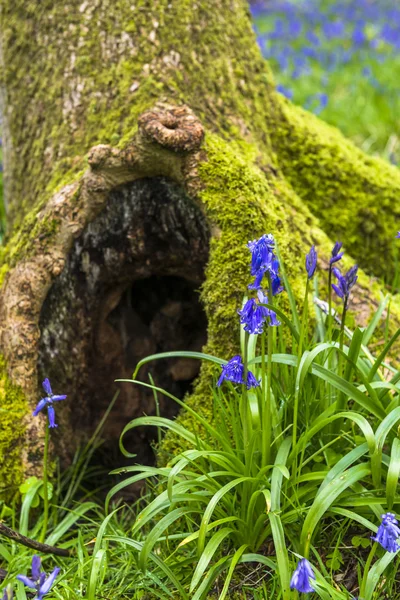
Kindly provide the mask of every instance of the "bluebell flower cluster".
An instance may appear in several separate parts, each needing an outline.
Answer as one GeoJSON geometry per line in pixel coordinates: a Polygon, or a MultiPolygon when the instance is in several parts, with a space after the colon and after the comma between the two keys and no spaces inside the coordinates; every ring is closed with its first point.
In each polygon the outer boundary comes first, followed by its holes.
{"type": "MultiPolygon", "coordinates": [[[[222,372],[216,386],[221,386],[224,380],[229,381],[236,384],[244,384],[244,366],[240,355],[236,355],[226,364],[222,366],[222,372]]],[[[246,387],[249,389],[253,387],[258,387],[261,383],[255,377],[253,373],[249,370],[247,373],[247,378],[246,387]]]]}
{"type": "Polygon", "coordinates": [[[358,265],[355,265],[343,276],[338,268],[333,268],[333,273],[337,279],[337,284],[332,284],[332,287],[338,296],[344,300],[344,306],[347,307],[350,294],[351,290],[355,284],[358,278],[358,265]]]}
{"type": "Polygon", "coordinates": [[[35,600],[42,600],[45,595],[49,592],[54,582],[60,571],[60,567],[56,567],[48,577],[46,573],[41,571],[41,560],[39,556],[35,555],[32,560],[31,571],[31,578],[24,575],[18,575],[17,579],[21,581],[27,587],[36,591],[35,600]]]}
{"type": "Polygon", "coordinates": [[[304,558],[300,559],[296,568],[292,576],[290,584],[290,588],[298,591],[304,593],[309,593],[314,592],[314,589],[309,581],[317,579],[308,560],[304,558]]]}
{"type": "Polygon", "coordinates": [[[398,521],[393,513],[388,512],[380,516],[382,520],[377,532],[376,536],[371,537],[371,539],[377,542],[388,552],[397,552],[400,548],[400,540],[398,539],[400,535],[400,529],[398,526],[398,521]]]}
{"type": "Polygon", "coordinates": [[[249,289],[257,291],[257,298],[250,298],[239,312],[240,317],[240,321],[244,326],[244,330],[251,334],[257,335],[263,333],[264,325],[276,326],[281,325],[274,311],[262,305],[268,303],[268,296],[263,289],[263,285],[269,288],[269,291],[274,297],[284,291],[279,274],[279,262],[274,252],[275,244],[274,237],[270,234],[265,234],[256,240],[250,241],[247,245],[251,253],[251,265],[250,272],[255,278],[253,282],[249,285],[249,289]]]}
{"type": "Polygon", "coordinates": [[[58,426],[55,422],[55,413],[53,405],[53,402],[60,401],[66,399],[67,395],[55,395],[53,394],[50,382],[47,377],[42,384],[43,388],[47,395],[47,396],[41,399],[33,412],[33,416],[37,416],[43,409],[47,407],[49,422],[49,428],[54,428],[58,426]]]}

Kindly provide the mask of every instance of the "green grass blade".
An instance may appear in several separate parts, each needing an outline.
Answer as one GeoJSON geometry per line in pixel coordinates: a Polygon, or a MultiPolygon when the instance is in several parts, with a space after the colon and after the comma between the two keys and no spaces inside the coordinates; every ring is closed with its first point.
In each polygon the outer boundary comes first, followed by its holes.
{"type": "MultiPolygon", "coordinates": [[[[175,587],[180,594],[181,600],[190,600],[179,580],[175,575],[173,571],[165,564],[165,562],[158,557],[152,552],[150,552],[149,557],[155,564],[167,577],[175,587]]],[[[127,545],[133,548],[140,553],[143,547],[143,543],[136,541],[132,539],[121,536],[106,536],[105,539],[118,544],[122,544],[127,545]]]]}
{"type": "Polygon", "coordinates": [[[141,367],[151,361],[156,360],[168,358],[190,358],[194,359],[205,360],[221,365],[226,364],[227,361],[216,357],[215,356],[199,352],[181,351],[170,351],[168,352],[160,353],[148,356],[144,358],[138,363],[132,376],[132,379],[135,379],[141,367]]]}
{"type": "Polygon", "coordinates": [[[238,548],[234,554],[231,561],[226,579],[221,593],[218,600],[224,600],[228,592],[230,583],[235,569],[242,555],[247,548],[247,544],[244,544],[238,548]]]}
{"type": "Polygon", "coordinates": [[[292,442],[291,438],[286,438],[281,445],[276,456],[274,470],[273,468],[271,479],[271,511],[280,511],[280,500],[282,483],[284,475],[283,471],[277,466],[286,465],[292,442]]]}
{"type": "Polygon", "coordinates": [[[198,561],[198,563],[192,578],[190,586],[190,593],[192,593],[199,583],[203,575],[215,553],[218,549],[220,545],[226,537],[230,535],[234,530],[230,528],[224,528],[214,534],[207,544],[198,561]]]}
{"type": "Polygon", "coordinates": [[[291,595],[290,586],[291,575],[288,555],[282,523],[278,514],[271,512],[269,515],[277,562],[278,570],[281,586],[281,591],[283,600],[290,600],[291,595]]]}
{"type": "Polygon", "coordinates": [[[95,600],[98,596],[97,591],[97,587],[98,583],[100,583],[104,576],[106,571],[106,549],[101,549],[92,557],[92,565],[90,573],[87,592],[86,596],[87,600],[95,600]]]}
{"type": "Polygon", "coordinates": [[[399,482],[400,470],[400,441],[397,437],[393,441],[391,450],[389,466],[386,481],[386,495],[388,510],[391,510],[393,506],[395,497],[399,482]]]}
{"type": "Polygon", "coordinates": [[[254,479],[247,477],[241,477],[233,480],[229,482],[216,492],[209,502],[203,516],[200,527],[199,531],[198,546],[198,554],[200,557],[204,549],[205,544],[205,540],[207,532],[207,527],[214,510],[218,503],[221,499],[226,494],[233,488],[247,481],[254,481],[254,479]]]}
{"type": "Polygon", "coordinates": [[[355,466],[344,472],[334,479],[330,483],[320,494],[318,494],[309,510],[304,522],[300,538],[300,545],[304,550],[303,554],[307,557],[312,535],[315,529],[319,523],[324,513],[327,512],[339,495],[347,488],[370,474],[370,467],[365,464],[360,464],[355,466]]]}

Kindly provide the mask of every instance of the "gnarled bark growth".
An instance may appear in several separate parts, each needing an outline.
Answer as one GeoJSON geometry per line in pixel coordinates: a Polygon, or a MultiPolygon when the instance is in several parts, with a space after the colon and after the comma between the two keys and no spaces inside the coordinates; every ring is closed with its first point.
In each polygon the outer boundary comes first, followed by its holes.
{"type": "MultiPolygon", "coordinates": [[[[130,375],[138,358],[154,351],[180,348],[200,349],[205,342],[207,351],[227,358],[238,350],[237,310],[249,279],[247,241],[267,231],[275,234],[299,300],[304,292],[304,256],[312,242],[320,247],[320,267],[325,268],[333,239],[340,235],[349,251],[346,265],[357,259],[364,268],[357,287],[353,306],[356,320],[364,324],[377,305],[383,285],[377,278],[389,274],[393,235],[400,210],[400,176],[397,168],[365,156],[335,130],[276,94],[270,72],[257,49],[245,0],[118,2],[107,0],[68,0],[61,9],[51,0],[27,3],[23,0],[1,0],[1,59],[5,70],[1,92],[4,127],[6,188],[9,229],[7,244],[0,250],[0,405],[6,416],[0,420],[0,468],[2,493],[12,494],[24,474],[40,471],[44,425],[44,418],[31,419],[31,412],[40,395],[40,380],[47,374],[58,393],[68,393],[68,400],[57,408],[61,426],[54,439],[58,454],[67,458],[79,441],[91,432],[112,395],[114,378],[130,375]],[[201,305],[196,295],[201,285],[201,305]]],[[[108,426],[107,437],[114,441],[128,418],[155,409],[150,395],[126,385],[108,426]]],[[[178,360],[150,367],[157,381],[182,397],[197,372],[197,364],[178,360]]],[[[203,367],[190,402],[211,417],[210,367],[203,367]]],[[[397,302],[392,305],[393,327],[400,321],[397,302]]],[[[173,451],[177,442],[171,436],[164,444],[165,451],[173,451]]],[[[172,415],[173,407],[163,399],[162,414],[172,415]]],[[[147,450],[138,458],[146,460],[147,450]]]]}

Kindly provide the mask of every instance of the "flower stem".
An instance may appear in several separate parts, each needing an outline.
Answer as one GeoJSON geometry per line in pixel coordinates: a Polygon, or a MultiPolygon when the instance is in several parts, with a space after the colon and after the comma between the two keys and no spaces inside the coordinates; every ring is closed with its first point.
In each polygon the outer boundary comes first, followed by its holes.
{"type": "Polygon", "coordinates": [[[46,426],[45,437],[43,465],[43,477],[44,499],[44,507],[43,524],[42,531],[40,537],[40,542],[43,543],[45,539],[47,531],[49,511],[48,484],[48,460],[49,438],[49,420],[47,415],[46,420],[46,426]]]}
{"type": "Polygon", "coordinates": [[[327,319],[328,327],[328,340],[331,341],[332,339],[332,325],[333,321],[332,312],[332,267],[331,264],[329,268],[328,283],[328,321],[327,319]]]}
{"type": "Polygon", "coordinates": [[[360,588],[360,598],[363,598],[365,594],[365,589],[367,581],[368,574],[371,564],[373,558],[375,554],[378,543],[374,542],[369,554],[364,568],[364,572],[361,585],[360,588]]]}
{"type": "Polygon", "coordinates": [[[309,279],[307,278],[305,295],[304,299],[303,310],[298,348],[298,357],[296,378],[295,387],[294,405],[293,416],[292,447],[293,451],[297,442],[297,431],[298,415],[299,399],[300,391],[298,385],[299,381],[298,378],[298,374],[300,367],[300,363],[303,350],[303,345],[304,331],[306,326],[306,322],[308,315],[308,303],[309,283],[309,279]]]}

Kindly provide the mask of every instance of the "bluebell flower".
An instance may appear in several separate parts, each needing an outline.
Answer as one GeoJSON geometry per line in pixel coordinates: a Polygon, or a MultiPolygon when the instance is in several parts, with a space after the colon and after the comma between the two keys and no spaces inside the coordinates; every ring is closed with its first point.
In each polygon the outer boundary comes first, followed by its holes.
{"type": "Polygon", "coordinates": [[[307,559],[304,558],[300,559],[291,579],[290,586],[291,589],[295,589],[300,592],[305,593],[310,593],[315,591],[310,583],[310,579],[315,579],[315,575],[312,570],[311,565],[307,559]]]}
{"type": "Polygon", "coordinates": [[[371,539],[379,543],[386,551],[391,552],[397,552],[400,548],[398,539],[400,535],[400,529],[398,526],[398,521],[393,513],[387,513],[381,515],[382,522],[378,529],[377,533],[375,537],[372,536],[371,539]]]}
{"type": "Polygon", "coordinates": [[[43,410],[47,406],[48,415],[49,419],[49,427],[52,428],[57,427],[55,420],[55,412],[52,403],[56,401],[60,401],[66,399],[67,395],[54,395],[48,378],[43,381],[42,385],[47,396],[41,399],[33,412],[33,416],[37,416],[39,412],[43,410]]]}
{"type": "Polygon", "coordinates": [[[336,293],[340,298],[344,299],[345,306],[347,306],[349,296],[352,288],[356,282],[358,278],[357,274],[358,270],[358,265],[354,265],[345,275],[342,275],[339,269],[335,268],[333,270],[334,275],[338,280],[337,285],[332,283],[332,287],[336,293]]]}
{"type": "Polygon", "coordinates": [[[315,273],[316,268],[317,264],[317,253],[313,244],[309,252],[306,256],[306,262],[305,260],[307,275],[308,275],[308,279],[311,279],[315,273]]]}
{"type": "Polygon", "coordinates": [[[247,373],[247,383],[246,385],[247,389],[253,388],[254,387],[258,387],[260,384],[260,380],[257,380],[253,373],[249,370],[247,373]]]}
{"type": "Polygon", "coordinates": [[[243,383],[244,369],[243,363],[240,355],[237,355],[230,359],[226,365],[221,365],[222,372],[216,386],[221,386],[224,380],[239,384],[243,383]]]}
{"type": "MultiPolygon", "coordinates": [[[[224,380],[230,381],[237,384],[244,384],[244,368],[241,357],[240,355],[235,355],[226,365],[222,365],[222,372],[216,386],[221,386],[224,380]]],[[[252,387],[256,387],[260,385],[260,381],[257,380],[252,372],[248,370],[247,376],[247,380],[246,385],[249,390],[252,387]]]]}
{"type": "Polygon", "coordinates": [[[257,335],[263,333],[263,329],[266,319],[269,315],[268,314],[268,309],[264,307],[259,305],[254,298],[250,298],[245,304],[242,310],[238,312],[240,316],[240,321],[244,326],[244,330],[251,334],[257,335]]]}
{"type": "Polygon", "coordinates": [[[249,241],[247,245],[252,254],[251,261],[251,275],[256,276],[259,270],[265,267],[270,271],[273,267],[273,262],[275,258],[273,251],[275,244],[274,237],[270,234],[264,234],[257,240],[249,241]]]}
{"type": "Polygon", "coordinates": [[[35,555],[32,560],[32,565],[31,570],[32,574],[32,578],[22,575],[18,575],[17,579],[21,581],[24,585],[32,589],[36,590],[36,600],[42,600],[45,595],[49,592],[56,578],[60,571],[60,568],[56,567],[51,574],[47,577],[45,572],[41,572],[41,560],[39,556],[35,555]]]}
{"type": "Polygon", "coordinates": [[[399,231],[396,236],[396,238],[400,238],[400,231],[399,231]]]}
{"type": "Polygon", "coordinates": [[[343,244],[341,243],[343,242],[335,242],[335,243],[331,253],[330,264],[330,266],[337,262],[341,259],[344,254],[344,252],[340,252],[341,249],[343,244]]]}
{"type": "Polygon", "coordinates": [[[284,288],[281,282],[279,275],[276,275],[272,280],[271,282],[272,296],[275,296],[281,293],[284,289],[284,288]]]}

